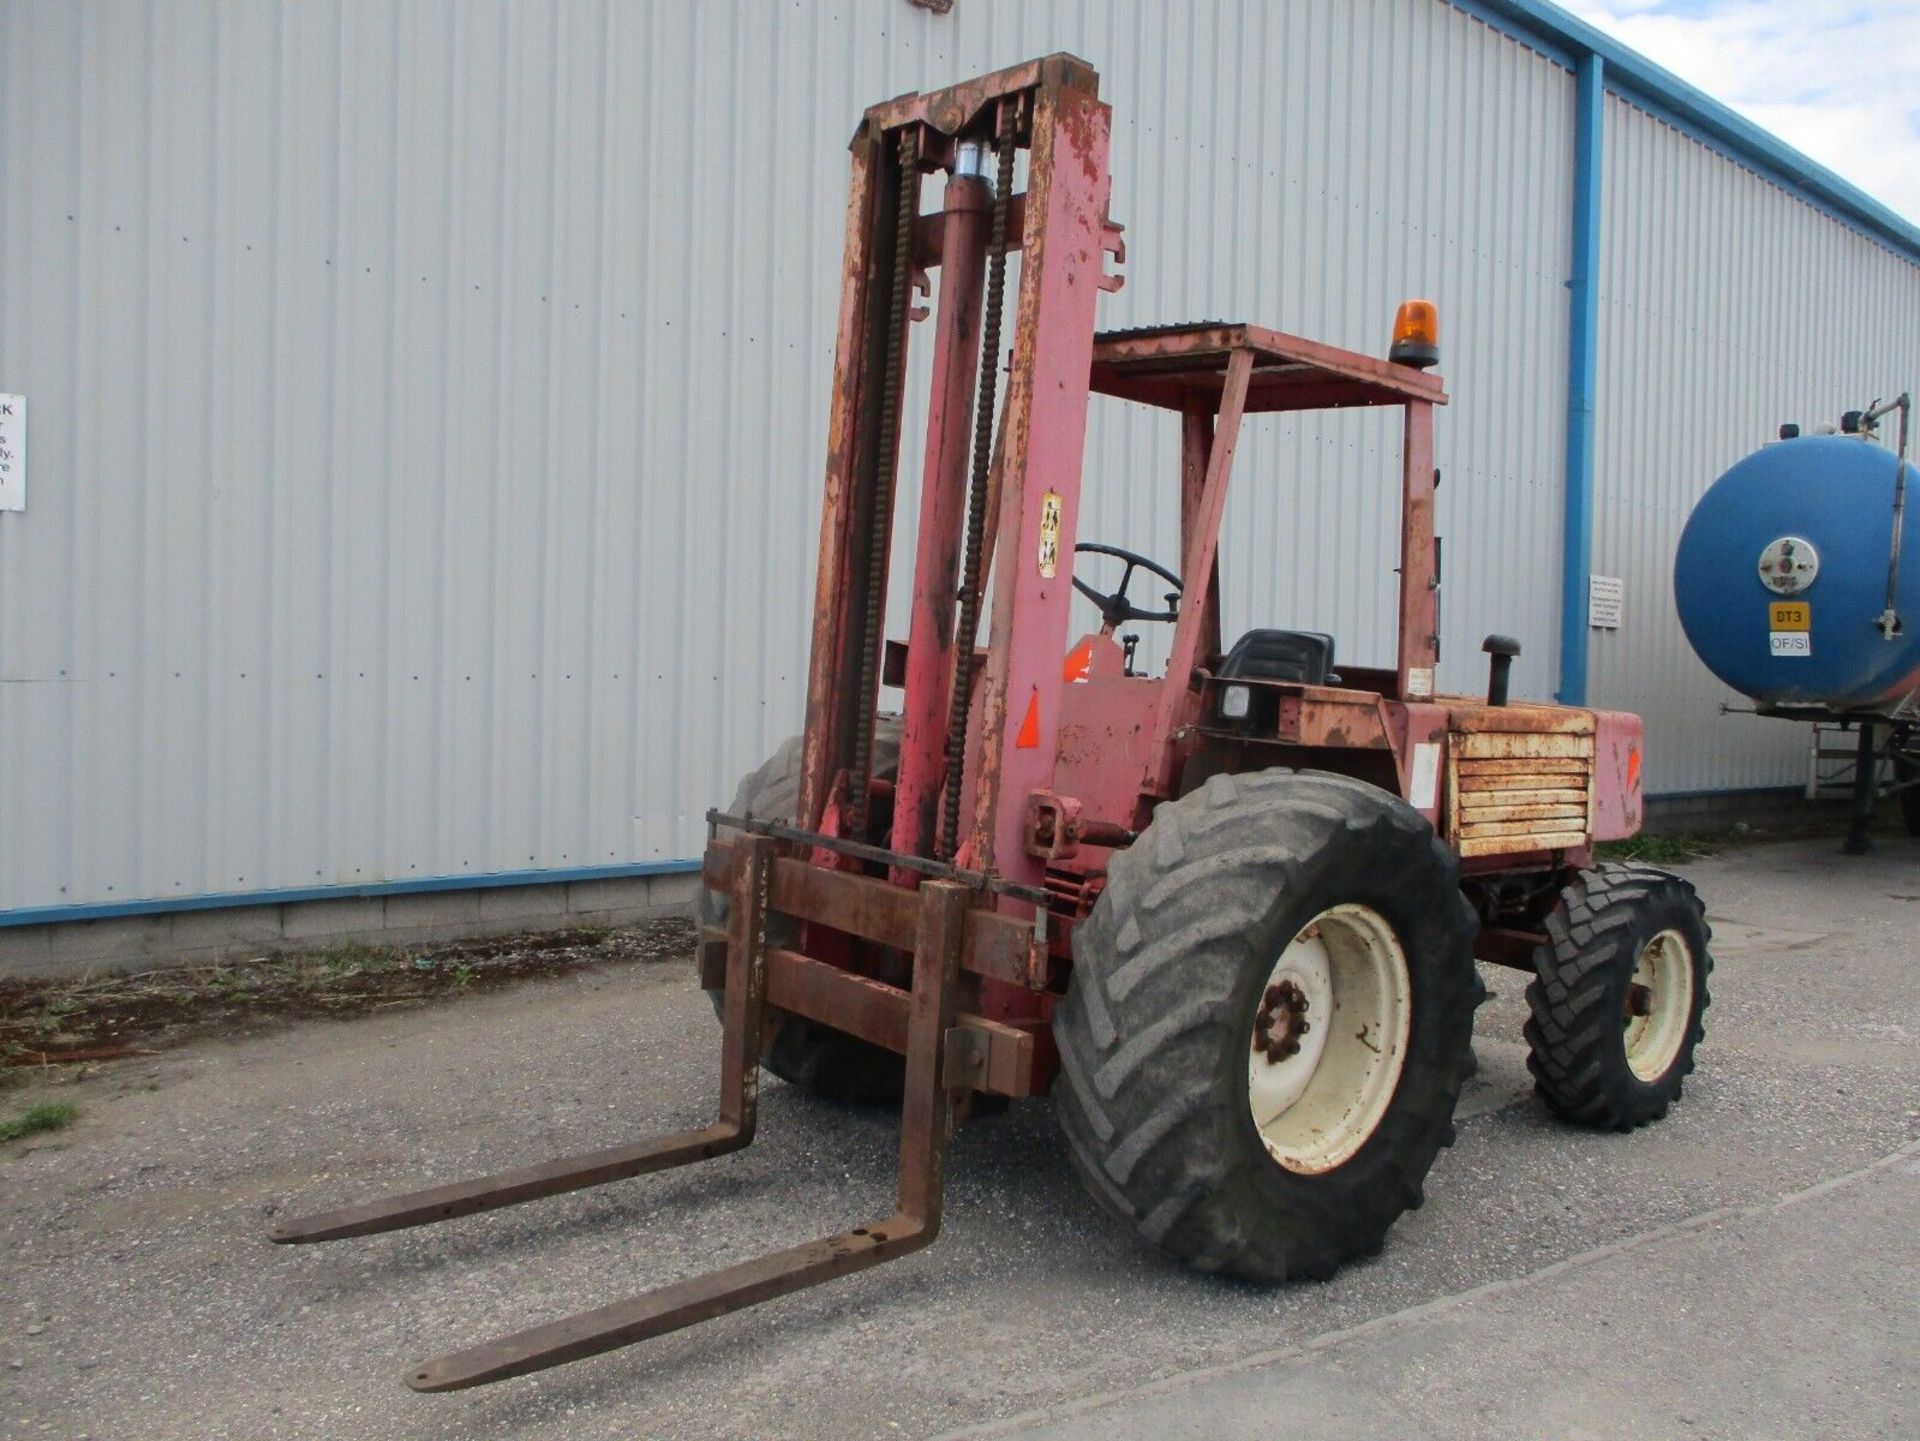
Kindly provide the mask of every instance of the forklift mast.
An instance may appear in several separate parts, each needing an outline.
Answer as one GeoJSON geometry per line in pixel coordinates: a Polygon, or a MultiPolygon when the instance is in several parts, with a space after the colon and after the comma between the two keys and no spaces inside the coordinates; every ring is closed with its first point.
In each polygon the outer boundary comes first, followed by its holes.
{"type": "Polygon", "coordinates": [[[883,631],[914,285],[935,269],[940,276],[910,630],[904,657],[904,732],[898,776],[892,788],[892,850],[1025,880],[1039,877],[1023,848],[1024,796],[1052,785],[1097,297],[1121,282],[1105,272],[1106,255],[1124,256],[1119,227],[1107,219],[1110,109],[1098,99],[1096,72],[1074,57],[1054,54],[942,92],[905,96],[869,110],[854,140],[807,702],[799,826],[864,839],[874,794],[871,735],[885,651],[883,631]],[[993,442],[1008,255],[1022,252],[997,451],[993,442]],[[950,171],[942,211],[920,215],[920,181],[932,170],[950,171]],[[981,665],[974,650],[990,575],[992,630],[981,665]],[[1025,190],[1013,194],[1015,150],[1027,150],[1025,190]]]}

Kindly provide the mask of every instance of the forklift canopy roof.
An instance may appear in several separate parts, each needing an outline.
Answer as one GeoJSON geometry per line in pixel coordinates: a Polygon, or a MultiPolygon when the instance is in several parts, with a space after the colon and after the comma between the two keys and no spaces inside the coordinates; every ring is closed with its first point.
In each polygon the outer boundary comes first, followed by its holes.
{"type": "Polygon", "coordinates": [[[1446,404],[1445,390],[1437,376],[1368,356],[1243,323],[1208,321],[1099,334],[1095,337],[1090,388],[1097,393],[1180,411],[1197,401],[1217,407],[1229,358],[1238,349],[1252,350],[1254,358],[1246,406],[1248,413],[1404,404],[1410,401],[1446,404]]]}

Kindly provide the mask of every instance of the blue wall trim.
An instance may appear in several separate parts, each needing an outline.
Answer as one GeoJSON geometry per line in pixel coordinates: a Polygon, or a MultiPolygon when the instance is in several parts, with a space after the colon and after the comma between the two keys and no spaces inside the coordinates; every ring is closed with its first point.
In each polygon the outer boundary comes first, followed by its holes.
{"type": "Polygon", "coordinates": [[[1819,209],[1915,262],[1920,264],[1920,227],[1698,89],[1546,0],[1448,0],[1456,7],[1560,63],[1575,69],[1583,55],[1603,60],[1608,88],[1697,139],[1788,189],[1819,209]]]}
{"type": "Polygon", "coordinates": [[[1556,696],[1562,704],[1584,706],[1588,697],[1588,590],[1592,546],[1598,314],[1598,272],[1600,263],[1606,61],[1589,53],[1576,64],[1576,107],[1569,324],[1559,686],[1556,696]]]}
{"type": "Polygon", "coordinates": [[[410,879],[401,881],[147,899],[142,900],[0,910],[0,928],[208,910],[475,889],[482,889],[695,873],[701,868],[700,860],[673,860],[608,866],[567,869],[542,869],[410,879]]]}

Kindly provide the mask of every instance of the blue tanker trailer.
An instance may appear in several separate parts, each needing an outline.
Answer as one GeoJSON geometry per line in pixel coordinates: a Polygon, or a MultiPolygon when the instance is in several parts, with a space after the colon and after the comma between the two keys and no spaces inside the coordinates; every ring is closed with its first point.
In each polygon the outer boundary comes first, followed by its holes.
{"type": "Polygon", "coordinates": [[[1699,658],[1726,684],[1753,700],[1759,714],[1859,726],[1861,755],[1851,849],[1866,848],[1865,821],[1877,793],[1881,761],[1890,761],[1909,831],[1920,836],[1920,754],[1920,527],[1904,523],[1913,468],[1906,460],[1911,402],[1904,394],[1892,402],[1847,414],[1836,433],[1802,436],[1794,426],[1782,426],[1781,439],[1734,463],[1701,498],[1684,528],[1675,561],[1674,592],[1683,629],[1699,658]],[[1896,450],[1879,443],[1879,421],[1896,410],[1900,417],[1896,450]]]}

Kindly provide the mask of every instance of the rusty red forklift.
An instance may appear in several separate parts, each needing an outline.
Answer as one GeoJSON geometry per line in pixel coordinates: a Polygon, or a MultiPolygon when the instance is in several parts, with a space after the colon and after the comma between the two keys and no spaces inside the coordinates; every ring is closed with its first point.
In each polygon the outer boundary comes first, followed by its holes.
{"type": "Polygon", "coordinates": [[[1087,63],[1057,54],[954,87],[873,106],[855,135],[805,723],[710,821],[698,955],[722,1022],[719,1118],[705,1129],[282,1222],[273,1239],[308,1243],[443,1220],[723,1155],[753,1141],[760,1068],[824,1096],[900,1106],[898,1208],[867,1225],[431,1360],[406,1373],[418,1391],[476,1386],[620,1347],[908,1254],[937,1235],[951,1129],[976,1109],[1051,1092],[1072,1159],[1099,1205],[1186,1264],[1265,1282],[1331,1275],[1343,1261],[1378,1252],[1394,1219],[1418,1203],[1470,1065],[1479,960],[1527,971],[1531,1065],[1541,1097],[1570,1120],[1624,1130],[1666,1114],[1694,1060],[1710,965],[1703,911],[1686,881],[1648,868],[1595,865],[1594,844],[1638,830],[1643,730],[1633,715],[1510,701],[1513,640],[1492,636],[1484,695],[1439,695],[1433,412],[1444,403],[1432,306],[1403,306],[1385,361],[1245,324],[1207,322],[1099,335],[1094,314],[1125,248],[1107,213],[1109,112],[1087,63]],[[1237,440],[1248,415],[1389,406],[1403,413],[1397,652],[1378,667],[1338,663],[1330,635],[1274,628],[1223,636],[1216,555],[1237,440]],[[1178,568],[1077,535],[1087,414],[1094,393],[1170,412],[1180,428],[1178,568]],[[884,635],[910,335],[930,318],[931,376],[908,635],[884,635]],[[1123,626],[1171,626],[1164,669],[1148,674],[1123,626]],[[1071,642],[1068,608],[1077,592],[1098,609],[1098,630],[1071,642]],[[942,208],[922,213],[922,183],[943,176],[942,208]],[[1008,268],[1018,257],[1011,336],[1003,338],[1008,268]],[[914,298],[939,274],[930,316],[914,298]]]}

